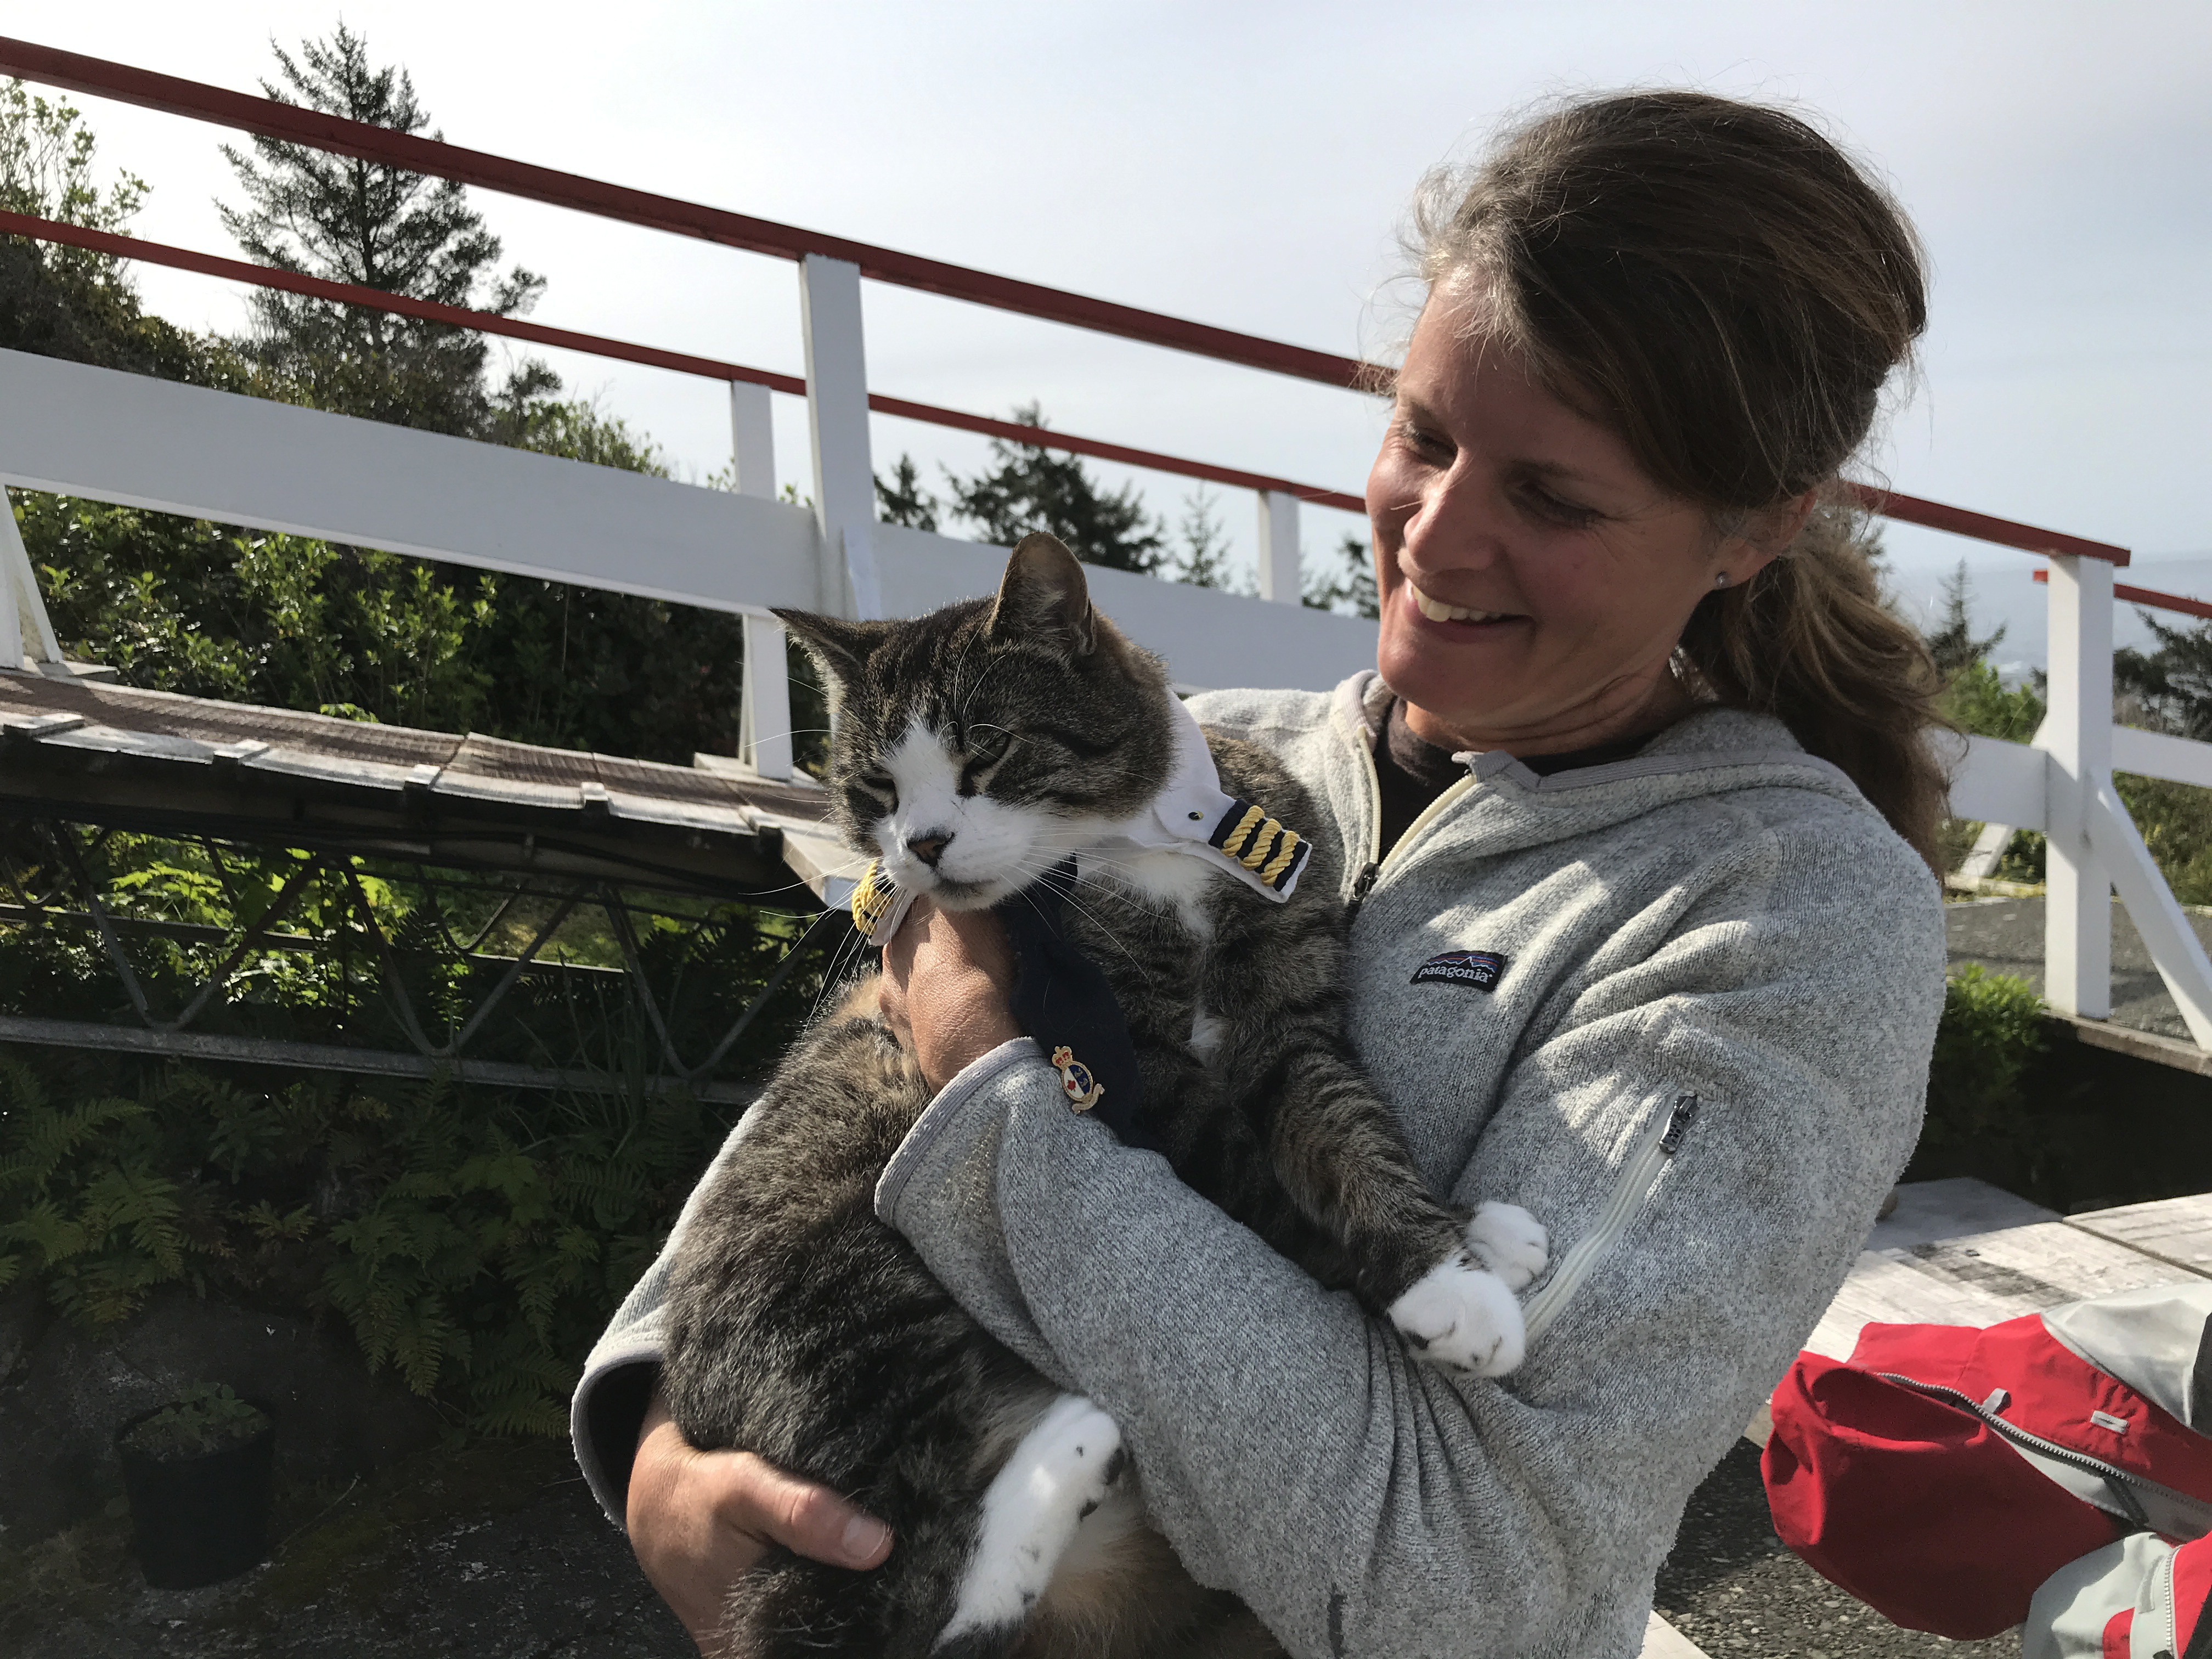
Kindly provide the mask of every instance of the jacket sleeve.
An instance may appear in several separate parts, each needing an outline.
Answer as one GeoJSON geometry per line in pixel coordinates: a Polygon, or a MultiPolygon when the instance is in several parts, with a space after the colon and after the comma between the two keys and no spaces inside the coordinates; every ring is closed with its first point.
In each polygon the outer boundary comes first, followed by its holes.
{"type": "Polygon", "coordinates": [[[750,1110],[732,1128],[685,1203],[666,1244],[626,1297],[588,1355],[571,1402],[571,1440],[581,1473],[601,1508],[617,1526],[625,1526],[627,1488],[638,1436],[659,1376],[663,1346],[665,1304],[675,1240],[690,1221],[699,1194],[741,1142],[753,1117],[750,1110]]]}
{"type": "Polygon", "coordinates": [[[1522,1202],[1551,1229],[1554,1266],[1528,1297],[1533,1340],[1522,1370],[1499,1382],[1455,1379],[1417,1362],[1393,1329],[1312,1279],[1177,1182],[1166,1164],[1069,1112],[1054,1073],[1024,1040],[972,1065],[937,1098],[884,1175],[876,1204],[985,1327],[1050,1376],[1089,1395],[1121,1423],[1154,1517],[1197,1578],[1239,1593],[1294,1655],[1635,1653],[1656,1571],[1690,1491],[1742,1429],[1833,1295],[1915,1141],[1942,982],[1942,922],[1923,870],[1902,896],[1900,860],[1771,836],[1656,939],[1607,953],[1548,1035],[1514,1068],[1451,1197],[1522,1202]],[[1690,1127],[1666,1135],[1686,1096],[1700,1103],[1690,1127]]]}
{"type": "Polygon", "coordinates": [[[2177,1545],[2151,1534],[2139,1532],[2081,1559],[2054,1576],[2037,1592],[2021,1633],[2022,1659],[2187,1659],[2212,1643],[2212,1538],[2177,1545]]]}

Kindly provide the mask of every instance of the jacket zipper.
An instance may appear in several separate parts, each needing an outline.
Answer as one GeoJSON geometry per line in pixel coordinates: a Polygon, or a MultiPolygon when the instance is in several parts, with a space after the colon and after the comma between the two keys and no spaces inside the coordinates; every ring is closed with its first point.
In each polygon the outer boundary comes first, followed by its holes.
{"type": "Polygon", "coordinates": [[[1356,878],[1346,906],[1346,926],[1353,920],[1389,863],[1459,797],[1474,788],[1476,781],[1471,775],[1456,781],[1425,808],[1389,850],[1381,847],[1382,817],[1379,777],[1371,747],[1362,734],[1353,734],[1352,744],[1361,757],[1369,785],[1367,801],[1367,860],[1356,878]]]}
{"type": "Polygon", "coordinates": [[[1547,1280],[1525,1303],[1523,1310],[1527,1340],[1532,1345],[1554,1322],[1593,1272],[1609,1255],[1650,1198],[1666,1167],[1676,1154],[1700,1107],[1695,1093],[1678,1096],[1669,1112],[1656,1120],[1616,1181],[1595,1225],[1568,1250],[1547,1280]]]}

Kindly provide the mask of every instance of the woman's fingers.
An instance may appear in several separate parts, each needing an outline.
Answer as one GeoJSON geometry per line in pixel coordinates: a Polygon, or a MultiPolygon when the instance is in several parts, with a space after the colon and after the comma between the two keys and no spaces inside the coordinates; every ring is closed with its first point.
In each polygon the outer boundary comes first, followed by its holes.
{"type": "Polygon", "coordinates": [[[884,951],[880,1006],[896,1036],[916,1060],[932,1089],[940,1088],[969,1063],[1021,1033],[1007,1007],[1015,963],[998,919],[985,911],[945,912],[921,900],[915,904],[884,951]]]}
{"type": "Polygon", "coordinates": [[[657,1390],[642,1425],[632,1467],[626,1509],[628,1534],[641,1568],[705,1655],[720,1652],[719,1629],[729,1589],[774,1542],[818,1560],[854,1568],[875,1567],[890,1553],[890,1530],[826,1488],[793,1476],[750,1452],[696,1450],[685,1441],[657,1390]]]}
{"type": "Polygon", "coordinates": [[[759,1535],[811,1559],[860,1570],[879,1565],[890,1550],[891,1534],[886,1525],[857,1509],[829,1488],[790,1475],[750,1453],[730,1453],[732,1487],[723,1504],[726,1519],[743,1528],[759,1528],[759,1535]]]}

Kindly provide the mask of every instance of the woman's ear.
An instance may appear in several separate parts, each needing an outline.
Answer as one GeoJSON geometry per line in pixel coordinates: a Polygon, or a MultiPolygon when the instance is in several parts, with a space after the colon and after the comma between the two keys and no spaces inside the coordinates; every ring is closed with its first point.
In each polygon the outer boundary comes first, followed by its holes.
{"type": "Polygon", "coordinates": [[[1712,558],[1716,575],[1724,577],[1727,587],[1739,586],[1790,549],[1818,503],[1819,490],[1813,489],[1771,507],[1750,514],[1734,534],[1723,538],[1712,558]]]}

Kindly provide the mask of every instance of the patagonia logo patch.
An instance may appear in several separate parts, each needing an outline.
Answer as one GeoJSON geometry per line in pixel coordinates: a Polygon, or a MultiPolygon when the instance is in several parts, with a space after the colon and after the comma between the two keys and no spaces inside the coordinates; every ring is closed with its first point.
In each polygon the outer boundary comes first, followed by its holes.
{"type": "Polygon", "coordinates": [[[1242,800],[1234,800],[1207,837],[1210,844],[1255,874],[1261,881],[1278,892],[1288,893],[1310,855],[1310,847],[1303,838],[1271,817],[1259,806],[1242,800]]]}
{"type": "Polygon", "coordinates": [[[1493,990],[1509,960],[1500,953],[1481,951],[1455,951],[1438,954],[1418,967],[1409,983],[1443,982],[1467,985],[1487,993],[1493,990]]]}

